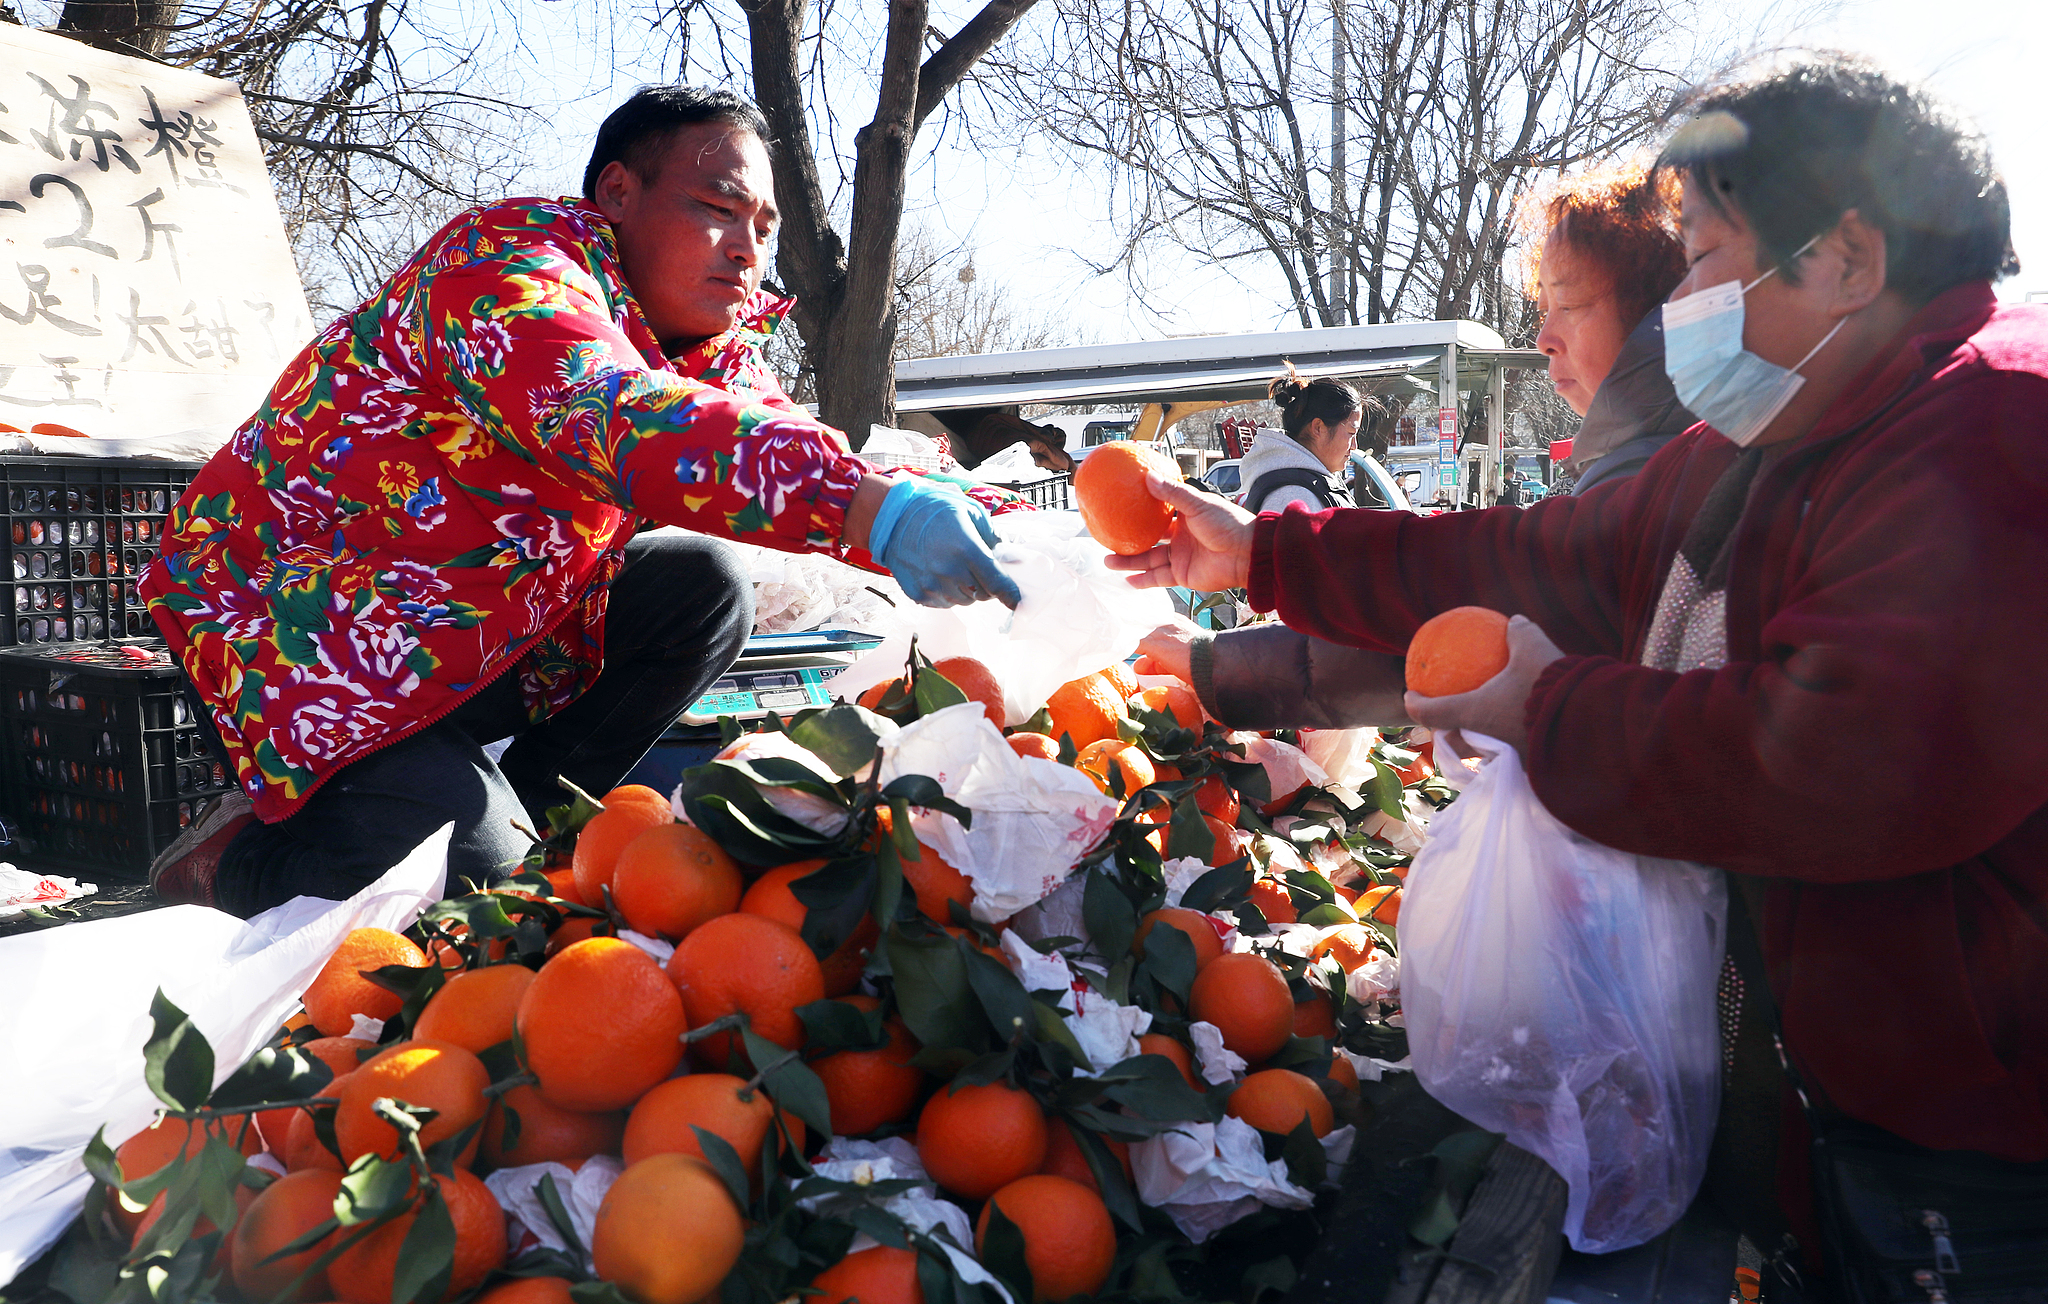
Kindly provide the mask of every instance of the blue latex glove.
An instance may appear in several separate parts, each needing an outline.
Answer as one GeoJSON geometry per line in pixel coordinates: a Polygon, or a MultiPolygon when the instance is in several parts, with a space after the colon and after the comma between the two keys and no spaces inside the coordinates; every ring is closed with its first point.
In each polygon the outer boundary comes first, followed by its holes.
{"type": "Polygon", "coordinates": [[[1022,598],[1017,585],[999,567],[990,549],[1000,541],[982,508],[955,490],[916,477],[897,482],[885,496],[870,527],[869,552],[889,571],[912,599],[924,606],[941,607],[963,605],[992,596],[1013,609],[1022,598]]]}

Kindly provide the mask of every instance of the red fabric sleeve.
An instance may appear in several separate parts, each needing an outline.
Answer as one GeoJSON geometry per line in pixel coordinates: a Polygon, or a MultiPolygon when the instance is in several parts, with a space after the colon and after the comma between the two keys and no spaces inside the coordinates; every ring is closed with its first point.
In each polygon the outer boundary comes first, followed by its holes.
{"type": "Polygon", "coordinates": [[[1587,495],[1548,499],[1527,508],[1504,507],[1425,518],[1404,512],[1344,508],[1311,512],[1295,507],[1260,517],[1255,527],[1249,584],[1251,606],[1275,611],[1287,625],[1329,641],[1382,652],[1403,653],[1415,629],[1431,616],[1455,606],[1476,605],[1529,617],[1567,652],[1619,654],[1623,649],[1622,607],[1623,575],[1644,544],[1642,529],[1628,525],[1653,495],[1644,476],[1598,488],[1587,495]]]}
{"type": "Polygon", "coordinates": [[[1762,658],[1681,674],[1653,671],[1603,656],[1570,656],[1548,667],[1529,697],[1528,771],[1540,799],[1567,825],[1622,850],[1709,862],[1740,872],[1823,882],[1890,879],[1953,865],[1998,843],[2048,800],[2048,695],[2038,690],[2043,649],[2048,647],[2048,380],[2006,372],[1950,387],[1846,449],[1739,541],[1730,591],[1762,591],[1761,603],[1729,603],[1730,648],[1763,648],[1762,658]],[[1760,570],[1764,558],[1787,559],[1783,569],[1760,570]]]}

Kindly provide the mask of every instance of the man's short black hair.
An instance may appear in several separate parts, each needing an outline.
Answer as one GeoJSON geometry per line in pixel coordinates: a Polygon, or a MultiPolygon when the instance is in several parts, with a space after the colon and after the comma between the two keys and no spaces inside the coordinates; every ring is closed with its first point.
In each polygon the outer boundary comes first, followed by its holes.
{"type": "Polygon", "coordinates": [[[766,142],[769,128],[760,109],[747,97],[722,88],[679,85],[643,86],[609,115],[599,129],[583,180],[584,198],[594,199],[598,177],[610,162],[621,161],[645,182],[655,179],[669,135],[681,127],[707,122],[725,122],[751,132],[766,142]]]}
{"type": "Polygon", "coordinates": [[[1790,283],[1799,281],[1793,256],[1811,239],[1832,229],[1851,208],[1886,236],[1886,285],[1918,304],[1959,283],[2002,278],[2020,270],[2010,242],[2009,197],[1982,137],[1922,89],[1899,81],[1861,59],[1830,52],[1758,79],[1710,90],[1691,104],[1696,116],[1666,145],[1657,166],[1679,169],[1696,192],[1725,214],[1731,211],[1756,232],[1762,250],[1790,283]]]}

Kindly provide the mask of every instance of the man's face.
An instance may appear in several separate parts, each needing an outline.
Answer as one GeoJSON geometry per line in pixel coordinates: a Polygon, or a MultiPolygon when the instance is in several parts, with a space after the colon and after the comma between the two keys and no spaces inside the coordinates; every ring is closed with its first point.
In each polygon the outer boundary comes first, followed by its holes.
{"type": "Polygon", "coordinates": [[[619,161],[610,162],[597,179],[596,204],[613,224],[626,281],[658,339],[669,354],[731,328],[736,312],[758,286],[778,217],[772,198],[773,178],[765,145],[751,132],[722,121],[690,125],[673,132],[654,177],[645,179],[619,161]]]}

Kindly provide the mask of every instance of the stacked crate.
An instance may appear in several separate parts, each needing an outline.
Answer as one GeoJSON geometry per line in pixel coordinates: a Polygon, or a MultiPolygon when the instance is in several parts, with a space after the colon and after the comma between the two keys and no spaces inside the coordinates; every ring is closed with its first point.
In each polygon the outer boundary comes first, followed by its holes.
{"type": "Polygon", "coordinates": [[[182,692],[183,676],[156,634],[136,586],[158,548],[165,515],[197,473],[200,463],[129,459],[0,457],[0,613],[0,802],[21,840],[0,855],[45,867],[87,870],[102,878],[139,877],[209,796],[228,790],[233,775],[182,692]]]}

